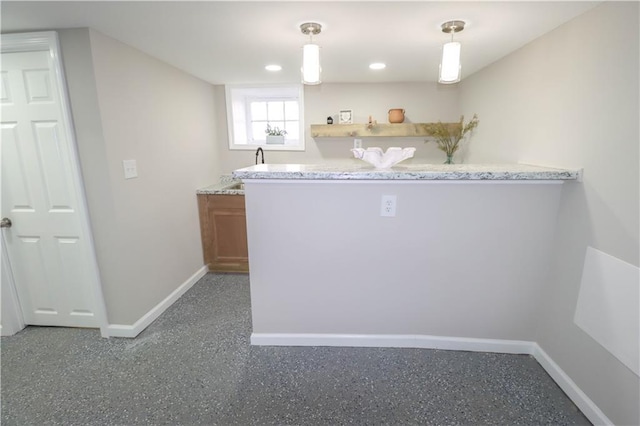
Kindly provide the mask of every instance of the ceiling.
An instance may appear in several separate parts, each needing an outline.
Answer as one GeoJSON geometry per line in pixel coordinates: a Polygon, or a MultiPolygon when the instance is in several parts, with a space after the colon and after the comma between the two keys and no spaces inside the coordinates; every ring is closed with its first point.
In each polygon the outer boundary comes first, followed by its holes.
{"type": "Polygon", "coordinates": [[[154,2],[146,1],[0,2],[2,33],[84,27],[89,27],[132,46],[213,84],[288,82],[300,81],[301,49],[307,38],[299,29],[300,23],[312,21],[322,23],[322,32],[313,39],[321,46],[322,82],[436,82],[442,44],[451,38],[440,31],[441,23],[454,19],[467,21],[466,29],[454,37],[462,43],[462,74],[466,77],[593,7],[601,2],[517,1],[490,2],[486,1],[334,1],[168,1],[154,2]],[[284,69],[276,73],[265,71],[264,66],[271,63],[280,64],[284,69]],[[388,68],[378,71],[369,70],[370,62],[385,62],[388,68]]]}

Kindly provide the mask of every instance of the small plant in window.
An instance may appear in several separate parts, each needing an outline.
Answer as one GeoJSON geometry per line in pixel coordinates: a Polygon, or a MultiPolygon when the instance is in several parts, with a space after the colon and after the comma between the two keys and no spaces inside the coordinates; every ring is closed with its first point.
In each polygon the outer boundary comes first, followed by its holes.
{"type": "Polygon", "coordinates": [[[283,136],[287,134],[287,131],[278,127],[277,126],[272,128],[268,123],[265,133],[269,136],[283,136]]]}
{"type": "Polygon", "coordinates": [[[271,127],[268,123],[265,133],[267,134],[266,139],[266,144],[284,144],[284,137],[287,133],[287,131],[278,127],[271,127]]]}

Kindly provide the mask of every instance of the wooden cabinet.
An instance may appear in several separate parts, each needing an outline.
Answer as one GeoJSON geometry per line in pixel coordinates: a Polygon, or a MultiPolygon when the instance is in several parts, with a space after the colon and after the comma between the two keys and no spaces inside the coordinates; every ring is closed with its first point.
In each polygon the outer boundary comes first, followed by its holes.
{"type": "Polygon", "coordinates": [[[246,221],[244,195],[227,195],[197,194],[198,202],[200,223],[204,260],[210,271],[221,272],[249,272],[246,221]]]}

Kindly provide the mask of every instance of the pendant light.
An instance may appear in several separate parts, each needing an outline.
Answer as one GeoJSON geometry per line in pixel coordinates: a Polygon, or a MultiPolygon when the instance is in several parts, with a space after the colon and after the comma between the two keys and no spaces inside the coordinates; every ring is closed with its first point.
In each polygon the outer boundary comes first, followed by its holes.
{"type": "Polygon", "coordinates": [[[313,43],[312,36],[321,33],[321,25],[317,23],[308,22],[310,23],[305,23],[300,26],[302,33],[309,36],[309,42],[303,46],[302,80],[303,84],[312,85],[316,85],[321,83],[320,76],[321,69],[320,64],[320,49],[319,45],[313,43]]]}
{"type": "Polygon", "coordinates": [[[461,65],[460,61],[461,43],[453,41],[453,34],[462,31],[465,25],[465,21],[453,20],[455,21],[444,22],[441,26],[443,32],[451,34],[451,41],[443,45],[442,56],[439,73],[439,83],[448,84],[459,82],[461,77],[461,65]]]}

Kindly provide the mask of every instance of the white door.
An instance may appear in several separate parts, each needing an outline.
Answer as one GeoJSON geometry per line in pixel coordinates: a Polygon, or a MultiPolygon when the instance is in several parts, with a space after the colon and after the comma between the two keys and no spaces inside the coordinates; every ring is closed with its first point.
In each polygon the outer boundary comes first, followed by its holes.
{"type": "Polygon", "coordinates": [[[6,35],[2,37],[0,113],[1,111],[1,215],[11,221],[11,227],[5,219],[2,232],[21,310],[26,324],[56,326],[103,327],[104,316],[96,264],[90,235],[70,121],[66,109],[66,94],[57,52],[57,38],[54,32],[44,33],[51,43],[38,50],[27,43],[29,51],[8,48],[10,41],[6,35]],[[51,42],[56,50],[52,56],[51,42]]]}

